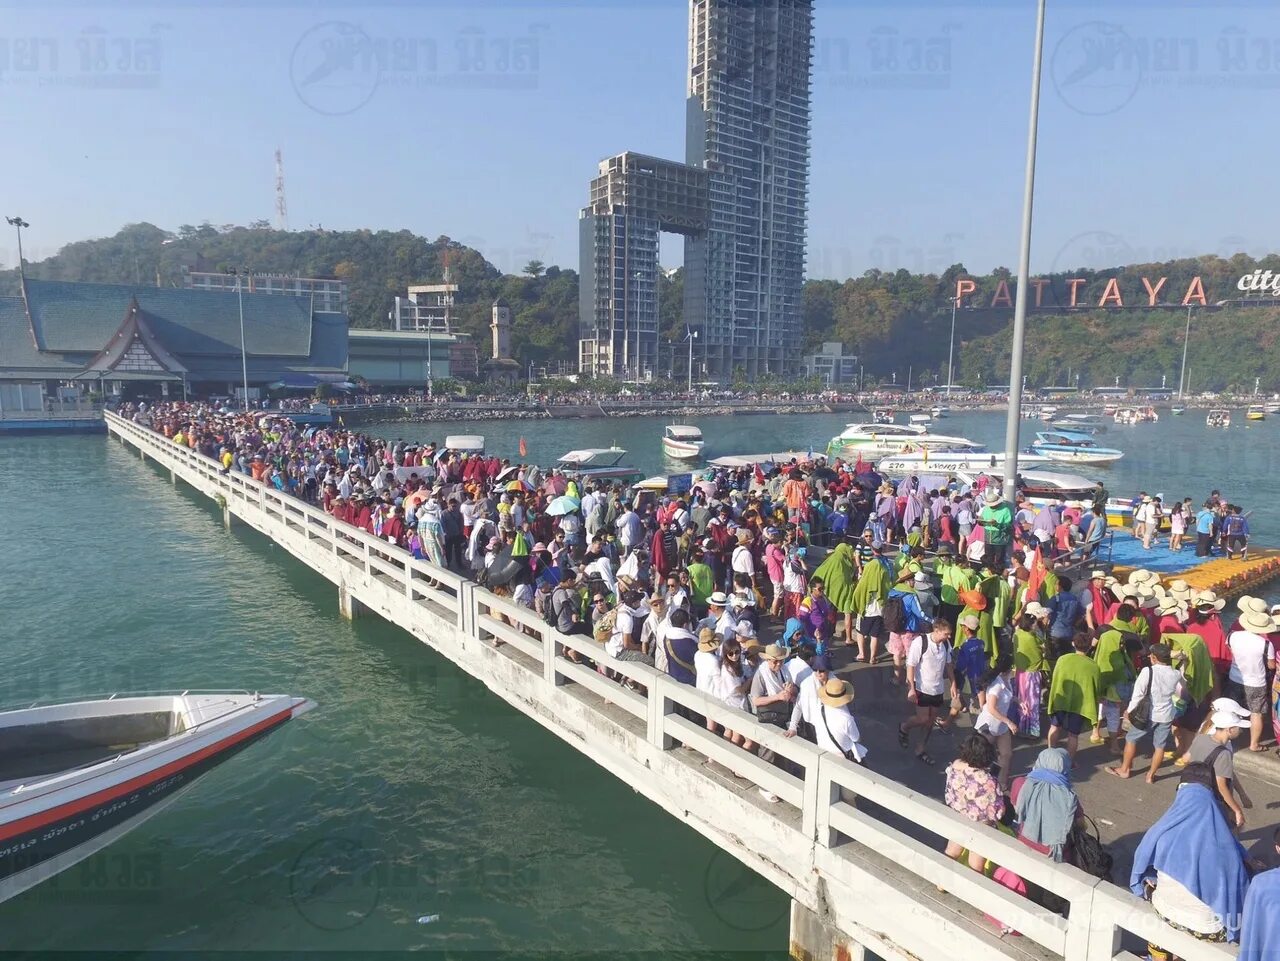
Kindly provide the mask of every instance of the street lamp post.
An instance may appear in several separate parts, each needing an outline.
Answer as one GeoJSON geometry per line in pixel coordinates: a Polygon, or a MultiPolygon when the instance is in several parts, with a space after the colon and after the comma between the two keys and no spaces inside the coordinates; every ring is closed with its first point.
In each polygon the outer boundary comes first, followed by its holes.
{"type": "Polygon", "coordinates": [[[242,285],[242,276],[247,274],[247,268],[231,268],[230,272],[236,277],[236,289],[238,300],[241,354],[242,358],[243,392],[243,403],[245,412],[249,410],[249,389],[247,371],[247,354],[245,334],[242,285]]]}
{"type": "Polygon", "coordinates": [[[1023,384],[1023,361],[1029,280],[1029,273],[1037,136],[1046,0],[1039,0],[1038,4],[1025,175],[1020,255],[1012,341],[1009,402],[1006,427],[1003,494],[1006,500],[1014,502],[1018,461],[1018,450],[1023,384]]]}
{"type": "Polygon", "coordinates": [[[23,261],[22,240],[22,229],[31,227],[29,223],[19,216],[10,217],[6,216],[6,220],[9,225],[14,226],[17,233],[17,239],[19,259],[19,266],[20,282],[25,280],[23,261]]]}
{"type": "Polygon", "coordinates": [[[953,375],[953,366],[954,344],[956,321],[956,315],[958,303],[958,297],[952,295],[951,299],[951,324],[948,359],[948,382],[946,391],[946,395],[949,400],[951,393],[951,386],[954,380],[953,375]]]}
{"type": "Polygon", "coordinates": [[[688,369],[687,373],[688,377],[687,393],[692,396],[693,351],[693,341],[698,335],[698,331],[690,329],[685,339],[688,344],[688,369]]]}

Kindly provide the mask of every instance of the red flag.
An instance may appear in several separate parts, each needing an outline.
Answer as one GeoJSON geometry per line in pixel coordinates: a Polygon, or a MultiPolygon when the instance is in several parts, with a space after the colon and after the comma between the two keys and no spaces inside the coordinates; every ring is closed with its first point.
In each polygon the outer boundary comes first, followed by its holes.
{"type": "Polygon", "coordinates": [[[753,476],[756,483],[763,486],[766,482],[766,478],[759,463],[755,463],[753,471],[753,476]]]}
{"type": "Polygon", "coordinates": [[[527,445],[524,437],[520,437],[519,442],[519,456],[526,457],[528,453],[527,445]]]}
{"type": "Polygon", "coordinates": [[[1025,602],[1038,601],[1040,590],[1047,572],[1042,557],[1041,549],[1038,545],[1033,553],[1029,569],[1029,576],[1026,587],[1025,602]]]}
{"type": "Polygon", "coordinates": [[[854,467],[853,472],[855,476],[859,476],[867,472],[867,468],[862,456],[861,452],[859,452],[854,467]]]}

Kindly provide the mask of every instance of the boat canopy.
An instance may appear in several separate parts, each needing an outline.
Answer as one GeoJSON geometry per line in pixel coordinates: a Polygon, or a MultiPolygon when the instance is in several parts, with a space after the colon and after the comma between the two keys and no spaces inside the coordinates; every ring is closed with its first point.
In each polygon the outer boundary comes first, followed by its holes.
{"type": "Polygon", "coordinates": [[[558,463],[567,467],[608,467],[617,466],[626,455],[628,451],[617,447],[610,448],[593,448],[572,450],[561,456],[558,463]]]}
{"type": "Polygon", "coordinates": [[[447,435],[443,444],[447,449],[460,452],[475,453],[484,453],[485,443],[483,435],[447,435]]]}
{"type": "Polygon", "coordinates": [[[704,438],[701,431],[697,426],[683,425],[670,425],[665,428],[665,436],[670,439],[674,440],[691,442],[700,441],[704,438]]]}

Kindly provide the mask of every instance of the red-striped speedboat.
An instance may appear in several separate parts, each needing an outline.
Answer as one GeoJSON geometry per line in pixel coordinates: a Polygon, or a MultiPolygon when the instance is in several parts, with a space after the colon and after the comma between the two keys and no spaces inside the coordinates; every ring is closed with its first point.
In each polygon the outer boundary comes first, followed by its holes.
{"type": "Polygon", "coordinates": [[[0,901],[9,899],[99,851],[170,804],[201,775],[315,705],[305,698],[244,692],[183,691],[52,704],[0,712],[0,901]]]}

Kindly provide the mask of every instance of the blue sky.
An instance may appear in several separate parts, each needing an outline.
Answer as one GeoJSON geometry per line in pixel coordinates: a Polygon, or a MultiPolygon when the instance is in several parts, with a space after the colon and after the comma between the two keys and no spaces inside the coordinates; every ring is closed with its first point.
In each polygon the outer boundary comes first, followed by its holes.
{"type": "MultiPolygon", "coordinates": [[[[487,2],[146,4],[75,5],[51,0],[0,5],[0,122],[7,133],[1,211],[27,218],[27,258],[42,259],[66,242],[114,233],[125,222],[239,224],[274,217],[274,150],[284,151],[290,226],[398,228],[470,242],[503,270],[517,270],[530,258],[577,267],[577,214],[598,160],[625,149],[682,158],[688,5],[682,0],[504,5],[487,2]]],[[[1070,3],[1049,0],[1033,264],[1036,271],[1215,253],[1266,253],[1276,213],[1269,182],[1279,137],[1271,112],[1280,82],[1280,24],[1261,3],[1070,3]]],[[[872,267],[938,271],[956,261],[980,271],[1016,262],[1034,15],[1033,0],[950,3],[817,1],[808,274],[841,279],[872,267]]],[[[0,237],[0,264],[17,262],[10,236],[0,237]]],[[[681,241],[665,238],[664,261],[680,263],[681,241]]]]}

